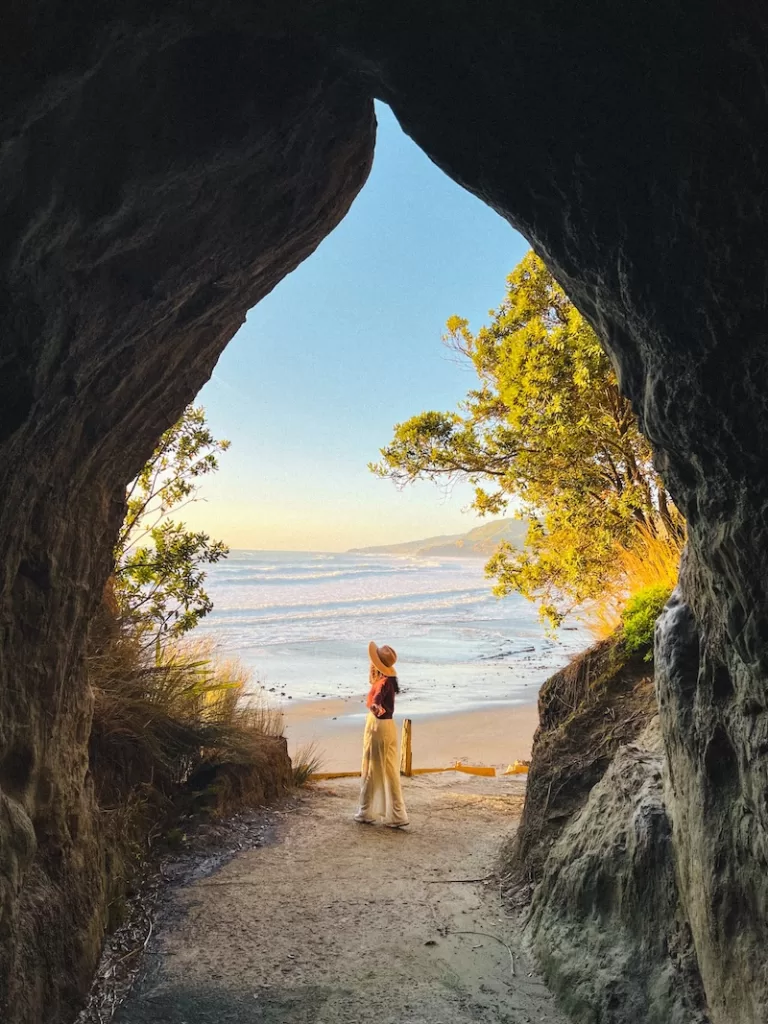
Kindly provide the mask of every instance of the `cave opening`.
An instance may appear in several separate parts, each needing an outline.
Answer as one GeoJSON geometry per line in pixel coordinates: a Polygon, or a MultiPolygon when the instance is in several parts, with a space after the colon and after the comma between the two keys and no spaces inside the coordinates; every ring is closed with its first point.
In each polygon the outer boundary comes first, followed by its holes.
{"type": "Polygon", "coordinates": [[[233,442],[216,475],[202,482],[204,503],[188,509],[189,525],[214,532],[234,548],[339,551],[364,545],[401,543],[420,536],[463,533],[470,528],[462,511],[472,501],[472,488],[459,484],[440,491],[421,485],[398,491],[375,479],[367,469],[397,423],[423,408],[454,408],[465,395],[469,375],[441,342],[448,316],[461,312],[477,327],[503,296],[504,280],[529,246],[504,220],[436,168],[406,136],[387,106],[377,103],[377,142],[370,176],[343,221],[313,253],[252,310],[219,359],[211,377],[193,401],[203,405],[214,434],[233,442]],[[376,508],[377,523],[360,522],[365,505],[376,508]]]}
{"type": "Polygon", "coordinates": [[[712,1022],[759,1024],[768,1006],[765,856],[768,810],[751,797],[768,785],[754,721],[740,709],[764,702],[768,670],[765,362],[766,264],[766,18],[761,6],[705,3],[693,19],[686,4],[610,6],[595,0],[567,9],[557,0],[513,11],[500,4],[352,5],[340,2],[251,9],[228,3],[148,14],[142,3],[107,12],[87,3],[63,18],[59,5],[41,3],[11,19],[4,43],[2,184],[0,436],[2,440],[0,738],[4,750],[25,750],[24,768],[1,779],[0,1004],[14,1022],[66,1019],[88,982],[106,912],[100,850],[87,774],[88,690],[83,672],[84,643],[108,573],[126,482],[136,474],[158,437],[195,395],[244,317],[340,223],[368,175],[373,147],[372,96],[389,103],[403,127],[434,162],[522,232],[601,336],[655,450],[658,467],[691,527],[677,606],[663,616],[664,664],[656,664],[668,771],[665,792],[682,931],[689,928],[712,1022]],[[722,667],[735,692],[698,700],[680,682],[691,618],[703,657],[722,667]],[[747,849],[727,877],[740,910],[737,942],[719,891],[719,851],[747,849]],[[743,766],[729,802],[703,800],[707,771],[716,777],[724,763],[743,766]],[[720,736],[726,713],[728,748],[705,748],[702,737],[720,736]],[[754,810],[748,822],[734,820],[731,806],[744,799],[754,810]]]}

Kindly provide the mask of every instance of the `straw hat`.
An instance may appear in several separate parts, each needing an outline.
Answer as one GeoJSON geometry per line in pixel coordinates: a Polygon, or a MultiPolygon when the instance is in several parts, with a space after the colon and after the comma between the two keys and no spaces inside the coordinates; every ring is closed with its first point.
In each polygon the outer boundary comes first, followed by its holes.
{"type": "Polygon", "coordinates": [[[393,648],[387,645],[380,647],[376,645],[375,641],[371,641],[368,648],[369,656],[371,662],[378,671],[387,676],[396,676],[397,673],[394,667],[397,657],[396,653],[393,648]]]}

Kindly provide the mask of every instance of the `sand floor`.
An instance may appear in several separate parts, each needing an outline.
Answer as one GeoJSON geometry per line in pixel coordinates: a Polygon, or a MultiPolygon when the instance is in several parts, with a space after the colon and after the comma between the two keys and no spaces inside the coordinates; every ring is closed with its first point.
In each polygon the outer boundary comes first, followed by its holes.
{"type": "MultiPolygon", "coordinates": [[[[469,764],[480,764],[504,768],[516,760],[529,760],[535,730],[538,724],[537,705],[518,705],[414,717],[412,726],[413,766],[418,768],[441,767],[463,760],[469,764]]],[[[285,732],[291,756],[309,743],[315,743],[322,758],[324,772],[359,771],[365,710],[362,697],[347,701],[330,698],[311,702],[296,702],[284,709],[285,732]]],[[[399,731],[403,716],[397,712],[395,716],[399,731]]]]}
{"type": "Polygon", "coordinates": [[[149,947],[147,976],[117,1014],[119,1024],[444,1024],[533,1024],[565,1024],[550,995],[520,950],[517,922],[503,911],[497,882],[490,878],[501,841],[513,830],[522,805],[524,783],[514,778],[479,778],[454,773],[404,780],[411,825],[404,831],[361,825],[352,820],[357,794],[357,780],[319,784],[282,815],[272,844],[241,853],[218,872],[174,893],[174,910],[149,947]]]}

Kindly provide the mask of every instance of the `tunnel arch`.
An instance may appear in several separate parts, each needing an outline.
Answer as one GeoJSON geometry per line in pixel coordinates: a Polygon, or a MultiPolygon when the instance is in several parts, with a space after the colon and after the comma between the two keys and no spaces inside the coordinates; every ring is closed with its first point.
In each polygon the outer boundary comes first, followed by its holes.
{"type": "Polygon", "coordinates": [[[22,1020],[60,1019],[75,1005],[93,962],[103,921],[103,889],[85,753],[90,708],[82,661],[89,619],[99,599],[121,513],[122,490],[164,428],[194,396],[246,312],[334,228],[366,179],[373,147],[372,96],[389,103],[405,130],[444,171],[488,203],[525,235],[602,337],[657,454],[661,471],[690,524],[690,544],[679,595],[697,623],[699,658],[713,657],[734,683],[726,730],[740,774],[742,818],[702,800],[703,737],[722,729],[722,709],[693,696],[682,667],[691,638],[668,631],[658,672],[677,872],[713,1021],[762,1021],[768,1004],[763,951],[768,937],[768,813],[760,796],[768,783],[765,745],[744,707],[763,700],[768,670],[768,485],[765,472],[768,141],[768,19],[759,4],[615,4],[594,0],[579,5],[434,2],[421,5],[345,0],[254,5],[202,1],[191,8],[83,4],[71,11],[42,1],[9,20],[2,71],[0,347],[1,551],[0,744],[25,751],[24,786],[15,765],[0,759],[0,838],[4,849],[0,890],[0,1000],[22,1020]],[[728,883],[740,887],[739,944],[723,946],[723,903],[714,898],[723,848],[738,867],[728,883]]]}

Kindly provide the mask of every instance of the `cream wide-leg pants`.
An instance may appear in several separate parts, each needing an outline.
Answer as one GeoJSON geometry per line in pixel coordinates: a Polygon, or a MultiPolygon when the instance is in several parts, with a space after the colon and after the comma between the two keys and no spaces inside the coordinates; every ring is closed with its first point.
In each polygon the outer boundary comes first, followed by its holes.
{"type": "Polygon", "coordinates": [[[384,823],[390,825],[405,825],[408,821],[400,780],[397,745],[397,734],[394,719],[380,720],[370,711],[365,724],[361,778],[360,806],[356,815],[357,820],[371,821],[383,815],[384,823]]]}

